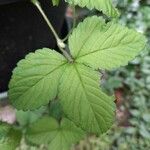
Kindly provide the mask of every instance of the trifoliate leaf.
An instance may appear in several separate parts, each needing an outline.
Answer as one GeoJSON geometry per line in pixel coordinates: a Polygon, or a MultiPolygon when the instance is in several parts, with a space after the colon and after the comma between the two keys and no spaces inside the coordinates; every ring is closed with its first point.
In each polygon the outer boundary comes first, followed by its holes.
{"type": "Polygon", "coordinates": [[[130,61],[137,55],[138,55],[141,50],[145,47],[146,41],[145,37],[141,34],[133,30],[127,28],[115,23],[111,22],[110,22],[106,24],[103,19],[99,18],[100,17],[93,16],[93,17],[86,18],[84,22],[79,24],[78,26],[73,32],[69,39],[69,47],[72,55],[75,59],[76,62],[83,63],[90,66],[95,68],[96,69],[100,68],[101,69],[110,69],[125,65],[130,61]]]}
{"type": "Polygon", "coordinates": [[[62,105],[64,112],[70,120],[74,121],[77,125],[82,127],[85,130],[90,133],[95,133],[97,134],[106,132],[112,125],[114,119],[114,115],[115,107],[113,100],[102,92],[100,89],[99,84],[99,77],[100,77],[98,72],[92,70],[92,69],[81,64],[68,64],[60,81],[59,92],[58,96],[62,105]]]}
{"type": "Polygon", "coordinates": [[[48,117],[44,117],[31,125],[31,126],[27,131],[26,136],[27,140],[35,144],[49,144],[49,149],[52,150],[68,150],[70,146],[80,140],[84,135],[83,131],[80,128],[76,127],[74,123],[69,120],[65,118],[62,119],[60,124],[53,118],[48,117]]]}
{"type": "Polygon", "coordinates": [[[0,150],[15,150],[19,144],[21,140],[22,135],[20,131],[12,129],[11,129],[7,135],[7,136],[2,139],[0,139],[0,150]]]}
{"type": "Polygon", "coordinates": [[[90,9],[93,9],[94,8],[100,11],[101,11],[106,15],[110,17],[115,17],[119,16],[119,13],[117,9],[113,6],[112,1],[113,0],[66,0],[67,2],[73,5],[79,5],[81,7],[86,7],[90,9]]]}
{"type": "Polygon", "coordinates": [[[52,0],[52,2],[54,6],[58,6],[60,0],[52,0]]]}
{"type": "Polygon", "coordinates": [[[29,109],[31,110],[47,104],[48,102],[56,97],[59,80],[60,76],[62,75],[63,67],[66,62],[65,58],[60,54],[55,51],[51,50],[47,48],[45,48],[41,50],[38,50],[34,53],[29,53],[31,54],[27,55],[25,59],[20,61],[17,66],[15,70],[13,71],[13,75],[9,85],[9,98],[12,104],[18,109],[28,110],[29,109]]]}

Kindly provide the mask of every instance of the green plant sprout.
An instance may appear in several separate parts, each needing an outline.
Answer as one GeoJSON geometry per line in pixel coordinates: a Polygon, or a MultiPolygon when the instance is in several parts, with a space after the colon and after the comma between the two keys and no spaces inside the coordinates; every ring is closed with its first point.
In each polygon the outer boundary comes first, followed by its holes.
{"type": "MultiPolygon", "coordinates": [[[[9,89],[8,93],[11,104],[18,110],[29,111],[34,111],[43,106],[49,106],[48,109],[53,108],[52,103],[57,100],[59,107],[55,107],[54,109],[58,109],[58,113],[61,117],[55,117],[51,115],[42,116],[36,121],[30,124],[26,129],[24,133],[25,140],[31,143],[37,145],[43,144],[48,145],[48,150],[69,150],[72,145],[83,139],[86,134],[93,134],[100,135],[107,132],[111,127],[115,119],[115,108],[114,97],[106,95],[100,88],[100,74],[99,70],[111,70],[118,67],[127,65],[129,61],[133,60],[144,48],[146,44],[146,39],[142,34],[112,21],[106,23],[106,21],[101,17],[96,16],[88,17],[75,28],[75,26],[64,40],[60,39],[54,28],[42,9],[38,0],[30,0],[37,8],[43,17],[55,37],[57,44],[62,54],[48,48],[45,48],[37,50],[33,53],[28,54],[25,58],[19,62],[13,72],[13,74],[9,84],[9,89]],[[67,44],[63,41],[67,40],[67,44]],[[67,50],[69,47],[69,53],[67,50]]],[[[118,10],[114,7],[111,0],[66,0],[74,9],[76,5],[82,7],[86,7],[89,9],[95,9],[103,12],[103,14],[110,18],[118,18],[119,16],[118,10]]],[[[9,132],[16,129],[5,127],[7,131],[2,130],[10,136],[9,132]]],[[[59,0],[52,0],[54,5],[59,5],[59,0]]],[[[2,122],[0,126],[4,125],[2,122]]]]}

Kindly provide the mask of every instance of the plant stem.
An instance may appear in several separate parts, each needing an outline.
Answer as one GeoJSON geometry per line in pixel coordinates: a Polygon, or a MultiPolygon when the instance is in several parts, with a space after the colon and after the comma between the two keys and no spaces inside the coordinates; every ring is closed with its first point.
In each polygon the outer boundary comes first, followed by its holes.
{"type": "Polygon", "coordinates": [[[32,3],[37,7],[44,19],[51,30],[55,37],[57,41],[60,39],[55,30],[48,18],[44,12],[41,6],[39,1],[37,0],[31,0],[32,3]]]}
{"type": "Polygon", "coordinates": [[[67,35],[65,36],[67,37],[63,37],[65,38],[61,40],[64,42],[68,39],[71,34],[73,30],[72,28],[67,35]]]}
{"type": "Polygon", "coordinates": [[[71,64],[74,60],[73,59],[68,52],[63,49],[64,48],[59,47],[59,44],[58,46],[61,51],[63,51],[64,56],[68,59],[68,60],[71,64]]]}
{"type": "Polygon", "coordinates": [[[46,15],[41,6],[39,1],[37,0],[31,0],[32,3],[36,6],[43,17],[47,24],[51,30],[57,42],[57,44],[59,48],[69,62],[73,62],[73,59],[72,58],[64,49],[66,46],[64,42],[60,39],[54,28],[46,15]]]}

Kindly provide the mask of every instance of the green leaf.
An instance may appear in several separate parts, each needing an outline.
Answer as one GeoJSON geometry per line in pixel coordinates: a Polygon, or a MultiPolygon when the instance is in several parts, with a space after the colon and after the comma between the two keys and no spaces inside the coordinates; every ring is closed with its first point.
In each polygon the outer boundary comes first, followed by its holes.
{"type": "Polygon", "coordinates": [[[50,116],[57,119],[58,120],[60,120],[64,114],[63,115],[63,110],[59,100],[55,100],[50,103],[49,112],[50,116]]]}
{"type": "Polygon", "coordinates": [[[25,59],[20,61],[17,66],[15,70],[13,71],[13,75],[9,85],[9,98],[12,104],[18,109],[28,110],[32,110],[36,108],[39,108],[40,106],[48,104],[48,102],[56,97],[58,84],[59,83],[59,79],[62,74],[64,64],[66,63],[66,59],[60,54],[55,51],[51,50],[47,48],[45,48],[41,50],[38,50],[34,53],[29,53],[31,54],[27,55],[25,59]]]}
{"type": "Polygon", "coordinates": [[[11,128],[11,126],[9,124],[5,123],[4,123],[0,121],[0,139],[6,136],[9,131],[11,128]]]}
{"type": "Polygon", "coordinates": [[[117,9],[113,6],[112,1],[113,0],[65,0],[72,5],[79,5],[81,7],[86,7],[90,9],[93,9],[94,8],[100,11],[101,11],[106,15],[110,17],[115,17],[119,16],[119,13],[117,9]]]}
{"type": "Polygon", "coordinates": [[[144,113],[143,116],[144,121],[147,121],[145,122],[150,123],[150,114],[148,113],[144,113]]]}
{"type": "Polygon", "coordinates": [[[142,123],[141,125],[140,123],[140,127],[139,131],[141,135],[142,136],[144,136],[142,137],[150,140],[150,133],[148,128],[146,128],[146,126],[142,123]]]}
{"type": "Polygon", "coordinates": [[[31,126],[27,131],[26,136],[27,140],[33,143],[38,144],[49,144],[49,149],[56,150],[68,150],[70,146],[80,140],[84,135],[83,131],[74,125],[74,123],[65,118],[62,119],[60,124],[53,118],[48,117],[44,117],[31,125],[31,126]]]}
{"type": "Polygon", "coordinates": [[[106,132],[112,125],[112,124],[114,120],[115,105],[112,99],[106,95],[100,90],[99,83],[99,79],[100,77],[98,72],[92,70],[92,69],[81,64],[68,64],[60,81],[59,92],[58,96],[61,101],[64,112],[70,120],[74,121],[77,125],[82,127],[82,129],[83,129],[90,133],[97,133],[97,134],[106,132]]]}
{"type": "Polygon", "coordinates": [[[41,107],[41,108],[34,111],[26,111],[26,112],[21,110],[17,111],[16,109],[16,119],[19,124],[21,127],[25,127],[34,122],[41,117],[46,110],[46,108],[45,107],[41,107]]]}
{"type": "Polygon", "coordinates": [[[14,150],[18,147],[16,146],[19,146],[21,139],[22,135],[20,131],[12,129],[11,129],[7,135],[7,136],[0,140],[0,149],[3,150],[14,150]]]}
{"type": "Polygon", "coordinates": [[[54,6],[58,6],[59,5],[59,1],[61,0],[52,0],[52,2],[54,6]]]}
{"type": "Polygon", "coordinates": [[[141,50],[145,47],[146,41],[145,37],[141,34],[133,30],[127,28],[115,23],[111,22],[110,22],[106,24],[104,20],[98,17],[95,16],[87,18],[83,23],[80,23],[69,38],[69,47],[71,51],[72,56],[74,57],[76,62],[85,64],[95,68],[96,69],[100,68],[101,69],[110,69],[129,64],[128,63],[128,61],[131,61],[137,55],[138,55],[141,50]]]}

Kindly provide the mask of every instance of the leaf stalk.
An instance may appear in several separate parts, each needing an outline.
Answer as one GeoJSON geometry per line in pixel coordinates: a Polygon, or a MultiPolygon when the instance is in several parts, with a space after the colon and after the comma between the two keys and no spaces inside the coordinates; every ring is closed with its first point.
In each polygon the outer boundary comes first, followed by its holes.
{"type": "Polygon", "coordinates": [[[58,46],[60,50],[69,62],[73,62],[73,59],[72,58],[64,49],[66,46],[64,42],[62,42],[64,41],[60,39],[53,26],[48,18],[45,13],[41,6],[40,2],[37,0],[31,0],[31,1],[37,8],[43,17],[49,27],[53,34],[57,42],[57,46],[58,46]]]}

